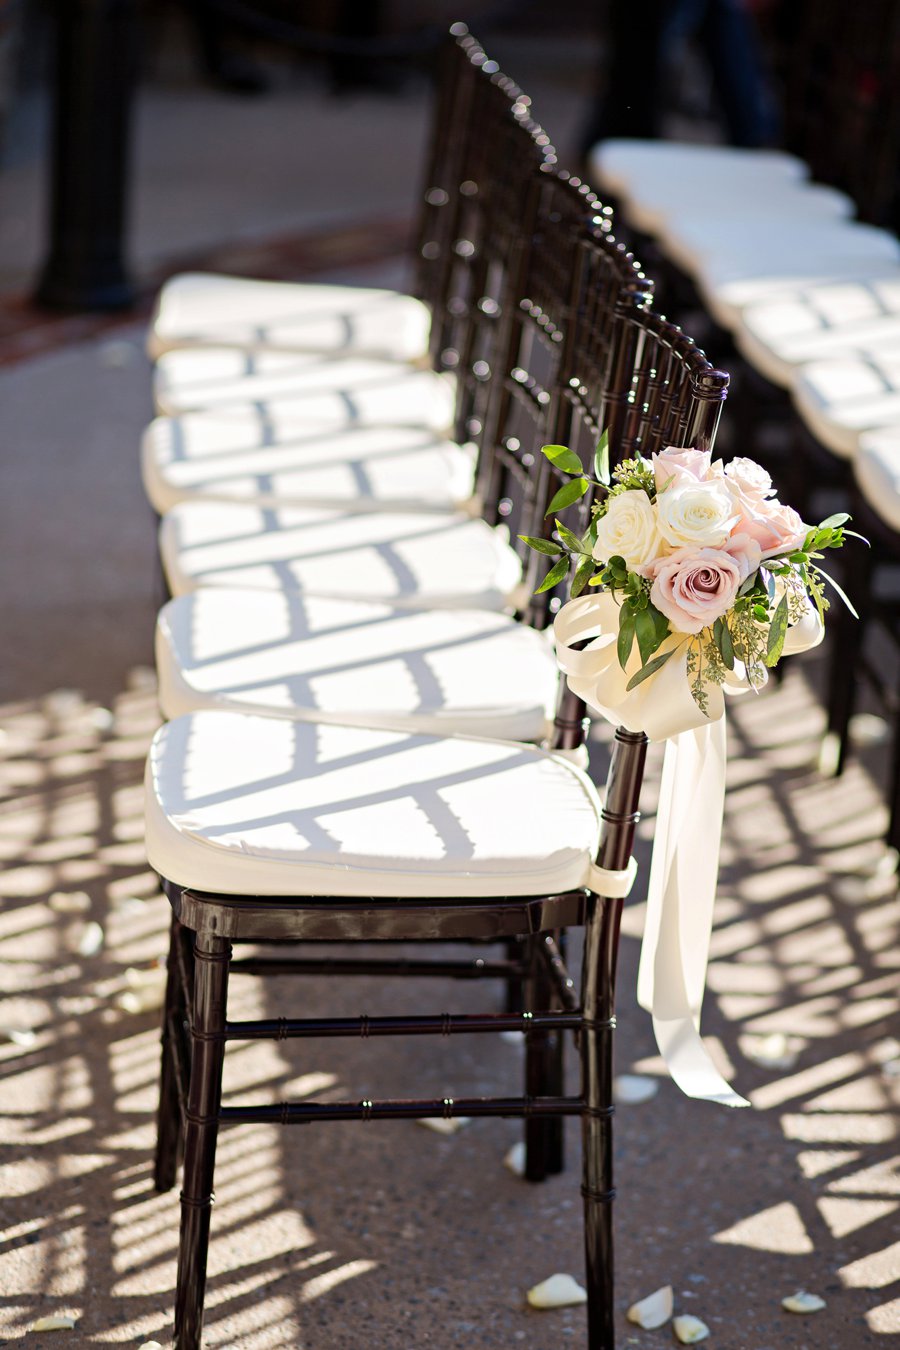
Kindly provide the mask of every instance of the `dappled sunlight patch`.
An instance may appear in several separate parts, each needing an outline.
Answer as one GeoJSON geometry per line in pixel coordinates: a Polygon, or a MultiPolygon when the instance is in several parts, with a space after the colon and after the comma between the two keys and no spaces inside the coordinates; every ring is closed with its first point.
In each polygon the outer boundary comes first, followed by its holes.
{"type": "Polygon", "coordinates": [[[807,1254],[814,1250],[814,1245],[797,1207],[791,1201],[785,1201],[772,1207],[741,1219],[730,1228],[712,1235],[714,1242],[751,1248],[755,1250],[793,1255],[807,1254]]]}

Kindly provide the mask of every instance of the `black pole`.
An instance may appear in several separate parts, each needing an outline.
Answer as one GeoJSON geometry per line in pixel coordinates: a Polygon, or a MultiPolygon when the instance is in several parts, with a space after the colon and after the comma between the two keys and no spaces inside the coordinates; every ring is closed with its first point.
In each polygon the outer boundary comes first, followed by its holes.
{"type": "Polygon", "coordinates": [[[122,308],[132,304],[136,295],[123,258],[132,92],[135,80],[137,43],[137,0],[52,0],[55,49],[53,65],[53,130],[50,169],[49,250],[34,297],[40,305],[71,310],[102,310],[122,308]]]}

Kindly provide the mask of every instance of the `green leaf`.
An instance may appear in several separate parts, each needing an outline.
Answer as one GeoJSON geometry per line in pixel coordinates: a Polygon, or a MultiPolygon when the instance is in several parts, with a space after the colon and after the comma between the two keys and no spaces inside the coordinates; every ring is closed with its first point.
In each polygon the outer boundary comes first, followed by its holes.
{"type": "Polygon", "coordinates": [[[581,477],[563,485],[553,497],[545,513],[545,518],[552,515],[579,500],[588,491],[589,483],[586,478],[581,477]]]}
{"type": "Polygon", "coordinates": [[[619,628],[617,643],[617,653],[620,666],[624,670],[627,664],[631,651],[635,634],[635,617],[633,611],[628,606],[621,606],[619,628]]]}
{"type": "Polygon", "coordinates": [[[589,555],[581,558],[576,569],[570,590],[571,597],[575,598],[581,594],[589,583],[595,566],[594,561],[589,555]]]}
{"type": "Polygon", "coordinates": [[[609,461],[609,435],[608,430],[604,430],[597,445],[594,458],[595,471],[597,478],[602,484],[609,486],[611,479],[609,461]]]}
{"type": "Polygon", "coordinates": [[[849,598],[837,582],[821,568],[816,569],[817,574],[825,580],[829,582],[854,617],[858,619],[859,615],[849,598]]]}
{"type": "Polygon", "coordinates": [[[631,677],[626,686],[627,691],[631,690],[655,673],[667,662],[678,648],[672,648],[650,661],[631,677]]]}
{"type": "Polygon", "coordinates": [[[841,526],[851,519],[850,515],[846,513],[836,513],[819,523],[817,528],[821,530],[829,528],[836,528],[841,526]]]}
{"type": "Polygon", "coordinates": [[[584,467],[578,455],[566,446],[558,445],[544,445],[541,452],[552,463],[563,472],[574,475],[581,475],[584,471],[584,467]]]}
{"type": "Polygon", "coordinates": [[[534,550],[545,555],[556,556],[560,555],[563,551],[560,545],[552,541],[540,538],[536,538],[519,534],[518,538],[527,545],[534,550]]]}
{"type": "Polygon", "coordinates": [[[728,670],[734,670],[735,654],[730,631],[724,617],[719,617],[713,625],[713,635],[715,643],[724,664],[728,670]]]}
{"type": "Polygon", "coordinates": [[[738,597],[746,595],[753,590],[757,582],[758,576],[758,571],[749,575],[741,585],[737,593],[738,597]]]}
{"type": "Polygon", "coordinates": [[[787,596],[783,595],[777,606],[770,625],[767,642],[766,663],[771,667],[775,665],[781,656],[784,645],[788,624],[788,607],[787,596]]]}
{"type": "Polygon", "coordinates": [[[566,555],[557,561],[536,590],[534,594],[540,594],[554,588],[568,576],[570,565],[570,558],[566,555]]]}
{"type": "Polygon", "coordinates": [[[657,626],[651,613],[647,607],[636,611],[634,625],[642,663],[646,663],[657,649],[661,640],[657,635],[657,626]]]}
{"type": "Polygon", "coordinates": [[[578,554],[591,553],[584,546],[581,539],[572,531],[556,518],[554,524],[564,544],[566,544],[571,551],[578,554]]]}

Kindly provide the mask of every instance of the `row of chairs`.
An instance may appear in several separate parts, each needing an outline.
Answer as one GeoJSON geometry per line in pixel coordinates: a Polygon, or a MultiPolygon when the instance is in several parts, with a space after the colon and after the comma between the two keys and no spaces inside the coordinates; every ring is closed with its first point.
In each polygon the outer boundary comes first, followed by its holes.
{"type": "Polygon", "coordinates": [[[900,720],[896,679],[886,672],[883,653],[870,642],[876,626],[900,645],[897,604],[880,579],[900,558],[900,244],[895,233],[896,167],[900,160],[900,122],[886,97],[900,66],[900,14],[889,0],[869,6],[798,4],[786,73],[787,143],[795,153],[654,142],[605,142],[591,156],[593,176],[631,228],[644,257],[658,255],[673,306],[700,304],[717,330],[707,338],[737,366],[741,430],[754,441],[751,452],[766,460],[773,414],[790,430],[771,466],[786,492],[810,519],[819,486],[838,492],[874,547],[866,554],[857,546],[847,550],[846,577],[861,619],[839,614],[826,695],[827,725],[821,765],[840,773],[852,747],[852,716],[865,681],[892,715],[893,745],[889,784],[888,845],[900,849],[900,720]],[[861,654],[852,664],[844,658],[850,647],[861,654]]]}
{"type": "MultiPolygon", "coordinates": [[[[674,445],[712,446],[729,381],[680,330],[652,310],[652,286],[612,231],[610,214],[580,181],[561,171],[526,99],[459,26],[448,45],[418,242],[420,303],[389,293],[192,278],[174,279],[162,292],[152,334],[159,415],[143,440],[144,483],[161,516],[160,553],[172,598],[160,612],[156,649],[164,725],[153,742],[146,778],[147,854],[172,904],[156,1170],[156,1187],[168,1190],[184,1160],[174,1344],[184,1350],[200,1345],[217,1130],[222,1123],[512,1116],[525,1120],[526,1175],[534,1181],[562,1168],[562,1119],[580,1116],[590,1350],[614,1347],[611,1070],[617,937],[635,827],[646,737],[619,729],[604,803],[585,770],[585,708],[559,681],[546,628],[560,593],[533,594],[540,574],[515,540],[553,531],[546,509],[564,479],[539,450],[543,442],[568,443],[588,465],[604,428],[617,458],[674,445]],[[225,1045],[232,1040],[512,1031],[527,1037],[522,1097],[221,1105],[225,1045]],[[509,1012],[230,1021],[226,1010],[229,973],[300,976],[326,968],[315,943],[503,942],[505,955],[466,963],[465,972],[505,980],[509,1012]],[[564,966],[564,931],[585,928],[581,993],[564,966]],[[581,1090],[565,1095],[562,1042],[569,1031],[578,1035],[581,1090]],[[456,110],[453,136],[442,134],[447,108],[456,110]],[[264,949],[234,959],[235,944],[264,949]]],[[[461,962],[350,955],[329,967],[338,973],[459,975],[461,962]]],[[[572,529],[588,527],[590,495],[573,507],[572,529]]]]}

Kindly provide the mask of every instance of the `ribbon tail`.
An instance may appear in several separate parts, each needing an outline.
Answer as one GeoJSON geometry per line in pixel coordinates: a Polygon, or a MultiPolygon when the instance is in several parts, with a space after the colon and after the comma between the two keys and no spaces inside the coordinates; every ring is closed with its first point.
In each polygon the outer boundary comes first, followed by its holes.
{"type": "Polygon", "coordinates": [[[698,1032],[712,924],[725,789],[725,722],[723,717],[669,739],[666,746],[653,855],[649,878],[647,916],[638,977],[638,1001],[652,1016],[657,1044],[672,1077],[687,1096],[733,1106],[749,1105],[716,1070],[698,1032]]]}

